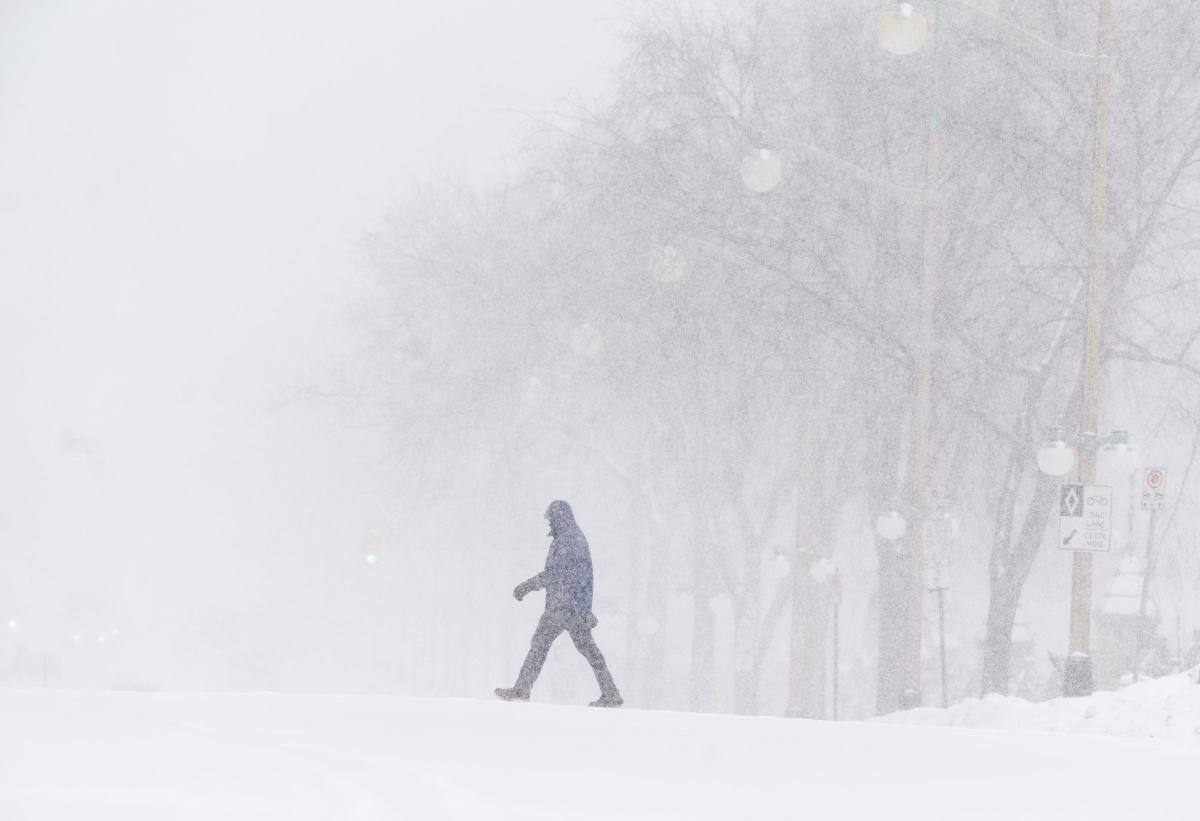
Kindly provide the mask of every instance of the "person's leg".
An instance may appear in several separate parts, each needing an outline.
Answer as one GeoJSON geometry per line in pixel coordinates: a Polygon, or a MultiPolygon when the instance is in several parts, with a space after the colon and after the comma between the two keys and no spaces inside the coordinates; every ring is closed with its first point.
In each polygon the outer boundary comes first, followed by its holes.
{"type": "Polygon", "coordinates": [[[531,640],[531,646],[520,672],[514,689],[528,694],[531,690],[539,675],[551,645],[563,629],[556,621],[549,612],[544,612],[531,640]]]}
{"type": "Polygon", "coordinates": [[[587,660],[592,668],[600,687],[603,701],[621,703],[620,694],[608,669],[604,658],[593,638],[591,629],[584,624],[580,623],[571,626],[570,633],[573,642],[576,648],[587,660]]]}

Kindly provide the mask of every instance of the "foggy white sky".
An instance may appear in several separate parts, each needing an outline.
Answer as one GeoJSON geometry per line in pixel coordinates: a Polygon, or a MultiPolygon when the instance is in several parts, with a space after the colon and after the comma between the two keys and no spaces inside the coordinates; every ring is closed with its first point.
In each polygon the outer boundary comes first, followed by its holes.
{"type": "Polygon", "coordinates": [[[283,2],[3,0],[0,4],[0,269],[5,287],[0,304],[0,374],[8,396],[0,415],[0,619],[18,618],[35,649],[52,653],[65,634],[121,619],[182,618],[214,597],[260,604],[288,584],[289,559],[358,544],[363,523],[387,514],[372,470],[373,444],[366,436],[328,427],[328,417],[278,404],[296,384],[318,377],[347,351],[341,310],[354,287],[354,243],[388,203],[400,199],[410,182],[441,170],[486,179],[500,170],[522,111],[540,111],[572,88],[599,92],[618,53],[610,21],[618,3],[444,1],[437,4],[378,2],[283,2]]]}

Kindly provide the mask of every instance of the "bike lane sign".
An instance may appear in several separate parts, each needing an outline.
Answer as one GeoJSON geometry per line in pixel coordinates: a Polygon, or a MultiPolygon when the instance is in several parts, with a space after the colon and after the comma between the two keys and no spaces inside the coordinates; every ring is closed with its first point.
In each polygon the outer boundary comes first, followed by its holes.
{"type": "Polygon", "coordinates": [[[1076,484],[1065,484],[1060,486],[1059,502],[1060,514],[1059,548],[1069,550],[1098,552],[1109,551],[1111,544],[1112,500],[1112,488],[1107,486],[1076,484]]]}

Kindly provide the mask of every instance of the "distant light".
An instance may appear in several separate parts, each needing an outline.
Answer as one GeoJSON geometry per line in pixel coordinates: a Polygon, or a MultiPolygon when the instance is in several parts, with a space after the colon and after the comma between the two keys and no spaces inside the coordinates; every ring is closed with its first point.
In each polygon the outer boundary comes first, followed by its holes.
{"type": "Polygon", "coordinates": [[[113,628],[110,632],[110,636],[116,637],[119,633],[119,631],[115,628],[113,628]]]}
{"type": "Polygon", "coordinates": [[[651,253],[649,261],[649,268],[652,276],[660,282],[667,283],[677,281],[687,274],[688,268],[686,257],[674,246],[667,245],[651,253]]]}
{"type": "Polygon", "coordinates": [[[367,565],[372,566],[376,565],[378,560],[377,554],[373,552],[368,552],[364,557],[364,561],[367,565]]]}
{"type": "Polygon", "coordinates": [[[18,627],[18,623],[16,619],[10,619],[8,623],[9,630],[15,631],[18,627]]]}
{"type": "Polygon", "coordinates": [[[540,378],[535,375],[531,375],[524,380],[520,388],[520,393],[523,402],[528,405],[537,405],[544,399],[548,392],[540,378]]]}
{"type": "Polygon", "coordinates": [[[106,637],[102,635],[97,637],[97,643],[102,645],[106,643],[106,637]]]}
{"type": "Polygon", "coordinates": [[[75,634],[73,637],[74,642],[77,643],[81,643],[82,641],[82,635],[80,634],[75,634]]]}
{"type": "Polygon", "coordinates": [[[582,323],[574,329],[572,333],[571,344],[575,351],[582,356],[591,357],[598,355],[603,347],[603,340],[598,330],[588,323],[582,323]]]}

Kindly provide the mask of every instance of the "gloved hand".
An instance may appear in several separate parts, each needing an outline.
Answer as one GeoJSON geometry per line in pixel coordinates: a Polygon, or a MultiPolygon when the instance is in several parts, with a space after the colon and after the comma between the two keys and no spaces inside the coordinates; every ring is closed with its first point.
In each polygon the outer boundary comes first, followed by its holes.
{"type": "Polygon", "coordinates": [[[518,601],[522,600],[524,596],[538,588],[536,576],[517,585],[513,592],[514,598],[518,601]]]}

